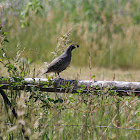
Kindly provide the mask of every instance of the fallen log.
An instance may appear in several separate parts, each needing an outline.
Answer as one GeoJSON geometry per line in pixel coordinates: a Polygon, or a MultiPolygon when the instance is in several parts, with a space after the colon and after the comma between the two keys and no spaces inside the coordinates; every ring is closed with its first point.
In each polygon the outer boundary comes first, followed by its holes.
{"type": "Polygon", "coordinates": [[[2,80],[2,78],[1,77],[0,84],[0,88],[3,89],[10,89],[12,88],[14,90],[28,90],[32,87],[36,88],[42,91],[50,92],[73,93],[92,93],[98,94],[101,92],[105,93],[110,91],[110,93],[117,92],[119,96],[120,95],[123,96],[123,95],[127,96],[131,95],[140,96],[140,82],[134,82],[116,81],[103,81],[85,80],[65,80],[60,78],[58,79],[54,79],[38,78],[26,78],[22,79],[18,78],[7,78],[6,80],[2,80]]]}

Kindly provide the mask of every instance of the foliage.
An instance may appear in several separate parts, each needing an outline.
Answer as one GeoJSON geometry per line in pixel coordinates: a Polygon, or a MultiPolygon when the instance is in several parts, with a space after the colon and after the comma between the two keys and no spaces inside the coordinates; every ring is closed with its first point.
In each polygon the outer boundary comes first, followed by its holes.
{"type": "MultiPolygon", "coordinates": [[[[83,85],[77,90],[78,94],[65,93],[61,94],[57,93],[53,93],[41,92],[38,88],[34,87],[29,88],[22,91],[12,89],[18,85],[24,85],[24,77],[30,73],[29,61],[22,58],[18,50],[18,57],[14,59],[10,58],[7,54],[7,50],[4,49],[7,42],[3,40],[1,44],[2,47],[0,51],[2,56],[0,61],[7,71],[10,77],[12,77],[14,80],[6,93],[11,103],[11,108],[6,103],[4,104],[3,99],[0,95],[0,110],[1,114],[0,119],[0,139],[21,139],[29,137],[31,139],[121,139],[125,139],[129,136],[130,139],[139,139],[139,106],[139,99],[136,97],[117,97],[117,93],[111,92],[107,89],[105,89],[101,92],[81,93],[85,90],[85,86],[83,85]],[[13,108],[17,111],[18,119],[14,118],[11,109],[13,108]],[[23,130],[25,131],[23,134],[23,130]]],[[[44,88],[48,87],[50,83],[50,77],[48,77],[49,82],[41,83],[38,84],[45,84],[44,88]]],[[[72,88],[69,82],[65,87],[63,86],[62,88],[72,88]]],[[[8,78],[1,77],[0,79],[6,81],[8,78]]],[[[3,33],[3,38],[7,37],[3,33]]],[[[95,76],[90,77],[95,79],[95,76]]]]}
{"type": "MultiPolygon", "coordinates": [[[[0,33],[0,70],[4,67],[5,71],[4,76],[7,71],[9,77],[13,78],[15,82],[11,84],[9,90],[5,91],[7,96],[11,103],[12,107],[16,109],[19,118],[14,118],[10,108],[6,104],[4,105],[3,99],[0,95],[0,139],[23,139],[27,136],[31,139],[123,139],[139,139],[139,126],[140,122],[139,117],[140,115],[139,110],[140,106],[138,97],[116,97],[117,93],[114,94],[106,89],[101,93],[99,93],[97,97],[94,92],[89,94],[88,93],[82,94],[82,91],[86,88],[83,86],[77,90],[78,94],[64,93],[65,94],[41,92],[38,88],[32,87],[23,91],[17,90],[12,90],[15,86],[24,84],[24,77],[32,74],[31,77],[36,78],[36,74],[35,67],[33,72],[30,67],[32,60],[41,60],[45,59],[49,60],[49,56],[45,56],[54,49],[48,46],[55,46],[58,36],[62,36],[58,40],[58,47],[52,55],[57,55],[74,37],[76,41],[80,43],[81,49],[75,56],[76,57],[75,64],[84,65],[88,62],[87,57],[90,56],[90,63],[89,68],[91,69],[92,65],[90,64],[97,62],[98,65],[108,66],[110,63],[113,66],[122,66],[124,65],[133,66],[133,60],[140,58],[134,55],[137,50],[138,52],[138,37],[137,39],[138,30],[136,30],[136,35],[132,36],[131,28],[137,29],[139,25],[139,20],[138,5],[137,1],[132,1],[132,8],[129,4],[129,1],[110,1],[106,2],[101,0],[75,1],[55,0],[57,1],[42,1],[32,0],[28,1],[24,0],[20,3],[7,0],[12,5],[5,5],[5,0],[3,0],[2,8],[0,33]],[[131,17],[130,13],[125,17],[125,11],[137,13],[131,17]],[[43,9],[42,3],[46,3],[46,9],[43,9]],[[41,18],[37,11],[41,12],[42,17],[41,18]],[[122,52],[128,51],[127,56],[122,52]],[[126,30],[130,30],[131,32],[129,35],[126,30]],[[84,51],[88,49],[89,54],[84,51]],[[22,132],[24,126],[25,133],[22,132]],[[119,22],[117,19],[123,19],[119,22]],[[66,26],[63,25],[67,21],[66,26]],[[87,49],[83,47],[87,45],[87,49]],[[27,57],[33,58],[29,60],[27,57]],[[118,15],[119,11],[122,14],[118,15]],[[73,28],[71,31],[71,25],[73,28]],[[125,25],[125,30],[123,29],[125,25]],[[67,33],[63,35],[66,31],[67,33]],[[94,55],[94,60],[92,60],[94,55]],[[79,62],[79,57],[81,62],[79,62]]],[[[61,88],[70,88],[69,83],[67,86],[61,88]]],[[[7,80],[7,78],[1,77],[1,80],[7,80]]],[[[45,87],[49,85],[49,83],[45,83],[45,87]]],[[[49,76],[47,80],[51,80],[49,76]]],[[[95,76],[91,76],[93,79],[95,76]]]]}
{"type": "Polygon", "coordinates": [[[44,0],[40,1],[36,0],[32,0],[28,1],[24,0],[22,2],[11,0],[13,1],[6,0],[5,3],[11,3],[7,6],[3,6],[3,11],[1,15],[2,23],[4,29],[9,32],[8,36],[12,43],[5,45],[10,51],[8,52],[11,57],[15,56],[15,50],[17,42],[20,42],[22,49],[25,48],[24,57],[28,57],[37,62],[47,61],[51,61],[53,55],[49,53],[55,49],[56,45],[59,40],[59,37],[70,30],[71,30],[71,34],[69,38],[81,46],[77,54],[74,53],[73,58],[73,64],[79,66],[87,66],[88,60],[88,55],[87,50],[91,52],[92,56],[92,62],[95,66],[115,68],[139,68],[139,54],[140,50],[139,43],[139,26],[140,22],[139,9],[140,5],[139,1],[122,0],[118,1],[113,0],[109,1],[98,0],[74,1],[57,0],[53,1],[48,1],[44,0]],[[79,57],[81,58],[79,62],[79,57]]]}

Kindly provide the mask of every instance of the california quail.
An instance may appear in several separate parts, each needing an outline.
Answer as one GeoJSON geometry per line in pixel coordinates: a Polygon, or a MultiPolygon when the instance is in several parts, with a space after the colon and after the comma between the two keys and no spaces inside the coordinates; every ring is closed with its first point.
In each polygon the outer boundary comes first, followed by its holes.
{"type": "Polygon", "coordinates": [[[75,46],[79,47],[79,45],[73,44],[69,46],[63,54],[56,58],[49,64],[47,69],[40,75],[42,75],[46,73],[53,72],[57,73],[59,77],[60,77],[59,73],[64,70],[68,67],[71,61],[71,55],[72,57],[71,51],[76,48],[75,46]]]}

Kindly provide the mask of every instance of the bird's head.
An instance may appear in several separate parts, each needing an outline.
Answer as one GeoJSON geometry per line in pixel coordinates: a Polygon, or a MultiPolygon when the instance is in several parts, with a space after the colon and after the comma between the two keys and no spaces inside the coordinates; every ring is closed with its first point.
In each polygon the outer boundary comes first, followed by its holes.
{"type": "Polygon", "coordinates": [[[77,47],[78,49],[79,45],[75,44],[70,45],[67,49],[67,50],[71,51],[77,47]]]}

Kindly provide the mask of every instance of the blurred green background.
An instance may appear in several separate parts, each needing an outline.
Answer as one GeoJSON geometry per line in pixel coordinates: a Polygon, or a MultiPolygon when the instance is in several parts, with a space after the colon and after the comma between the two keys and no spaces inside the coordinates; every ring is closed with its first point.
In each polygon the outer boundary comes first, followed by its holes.
{"type": "Polygon", "coordinates": [[[51,52],[55,50],[57,45],[66,46],[72,41],[72,43],[76,43],[80,45],[79,49],[73,52],[72,65],[83,66],[88,66],[90,61],[89,56],[90,55],[93,66],[100,67],[130,69],[136,69],[140,68],[140,10],[140,0],[69,0],[71,1],[65,0],[22,0],[1,0],[0,5],[0,16],[1,21],[0,21],[4,31],[9,33],[7,35],[9,41],[6,45],[8,52],[10,57],[15,57],[18,50],[24,50],[22,56],[30,59],[36,63],[49,62],[53,59],[53,55],[51,52]],[[65,36],[70,30],[70,35],[67,39],[65,36]]]}

